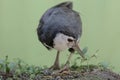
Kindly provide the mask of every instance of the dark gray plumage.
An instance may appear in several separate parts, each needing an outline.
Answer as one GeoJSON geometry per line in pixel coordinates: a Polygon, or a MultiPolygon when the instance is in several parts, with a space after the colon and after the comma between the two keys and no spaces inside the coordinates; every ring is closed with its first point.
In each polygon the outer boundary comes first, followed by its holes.
{"type": "Polygon", "coordinates": [[[65,2],[63,3],[62,3],[58,5],[53,7],[46,11],[44,15],[43,15],[41,19],[38,27],[37,30],[38,35],[39,39],[42,43],[46,43],[49,47],[46,46],[49,50],[51,46],[52,48],[53,46],[53,40],[55,37],[57,33],[62,33],[67,35],[70,36],[74,37],[77,41],[78,37],[80,37],[82,33],[82,23],[80,18],[79,13],[73,10],[72,9],[72,3],[70,2],[65,2]]]}
{"type": "MultiPolygon", "coordinates": [[[[62,3],[57,5],[47,10],[42,17],[39,23],[39,25],[37,29],[37,31],[38,37],[42,44],[48,49],[55,48],[57,50],[58,50],[55,62],[53,66],[50,68],[55,69],[59,69],[59,52],[64,49],[68,48],[71,53],[73,53],[75,50],[79,52],[80,55],[84,58],[84,57],[81,50],[78,45],[80,37],[81,37],[82,31],[82,24],[81,19],[78,12],[74,11],[72,8],[72,2],[64,2],[62,3]]],[[[66,63],[63,69],[63,70],[67,68],[68,68],[68,66],[70,59],[72,55],[73,54],[70,54],[66,63]]]]}

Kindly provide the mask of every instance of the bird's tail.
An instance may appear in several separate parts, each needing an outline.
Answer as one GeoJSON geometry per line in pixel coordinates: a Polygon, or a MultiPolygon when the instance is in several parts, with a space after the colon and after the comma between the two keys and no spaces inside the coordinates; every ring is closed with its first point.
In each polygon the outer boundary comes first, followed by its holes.
{"type": "Polygon", "coordinates": [[[67,2],[63,2],[53,7],[66,7],[70,9],[74,8],[73,7],[73,3],[70,1],[65,1],[67,2]]]}

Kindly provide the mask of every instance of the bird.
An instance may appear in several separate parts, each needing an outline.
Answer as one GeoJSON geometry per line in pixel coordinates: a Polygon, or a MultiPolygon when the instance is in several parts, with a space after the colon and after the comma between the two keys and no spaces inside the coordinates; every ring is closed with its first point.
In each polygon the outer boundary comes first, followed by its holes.
{"type": "Polygon", "coordinates": [[[63,2],[52,7],[45,12],[42,16],[39,22],[37,29],[38,40],[49,50],[53,49],[57,50],[57,53],[56,58],[54,64],[49,68],[55,70],[60,69],[59,61],[59,57],[60,53],[61,52],[67,49],[70,53],[66,62],[63,68],[63,70],[67,69],[69,68],[70,60],[73,54],[76,50],[79,53],[82,58],[85,58],[83,53],[79,46],[80,39],[82,34],[82,21],[80,16],[78,12],[74,10],[73,9],[73,2],[69,1],[65,1],[67,2],[63,2]]]}

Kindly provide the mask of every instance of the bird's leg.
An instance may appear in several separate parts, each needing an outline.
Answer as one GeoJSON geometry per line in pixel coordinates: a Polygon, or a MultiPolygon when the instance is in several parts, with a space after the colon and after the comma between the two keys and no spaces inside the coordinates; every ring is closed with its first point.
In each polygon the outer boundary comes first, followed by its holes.
{"type": "Polygon", "coordinates": [[[59,64],[59,56],[60,52],[58,50],[57,53],[55,61],[53,65],[53,67],[52,65],[49,69],[55,70],[60,69],[59,64]]]}
{"type": "Polygon", "coordinates": [[[70,55],[69,55],[67,60],[64,66],[60,71],[61,72],[66,71],[67,70],[68,72],[70,65],[70,60],[73,54],[74,53],[70,53],[70,55]]]}

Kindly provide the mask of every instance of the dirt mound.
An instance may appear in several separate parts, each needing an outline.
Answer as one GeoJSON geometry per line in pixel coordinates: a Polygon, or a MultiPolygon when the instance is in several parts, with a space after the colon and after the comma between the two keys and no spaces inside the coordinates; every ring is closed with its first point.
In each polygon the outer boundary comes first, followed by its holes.
{"type": "Polygon", "coordinates": [[[101,68],[103,69],[96,67],[98,66],[93,66],[93,65],[89,67],[89,69],[84,65],[85,66],[74,68],[75,67],[70,67],[72,68],[68,71],[64,71],[60,73],[57,73],[57,71],[52,71],[51,69],[51,71],[47,69],[41,70],[40,73],[34,74],[27,73],[25,72],[20,74],[16,76],[15,75],[17,74],[11,73],[0,72],[0,80],[120,80],[120,75],[115,73],[108,69],[105,69],[101,68]]]}

